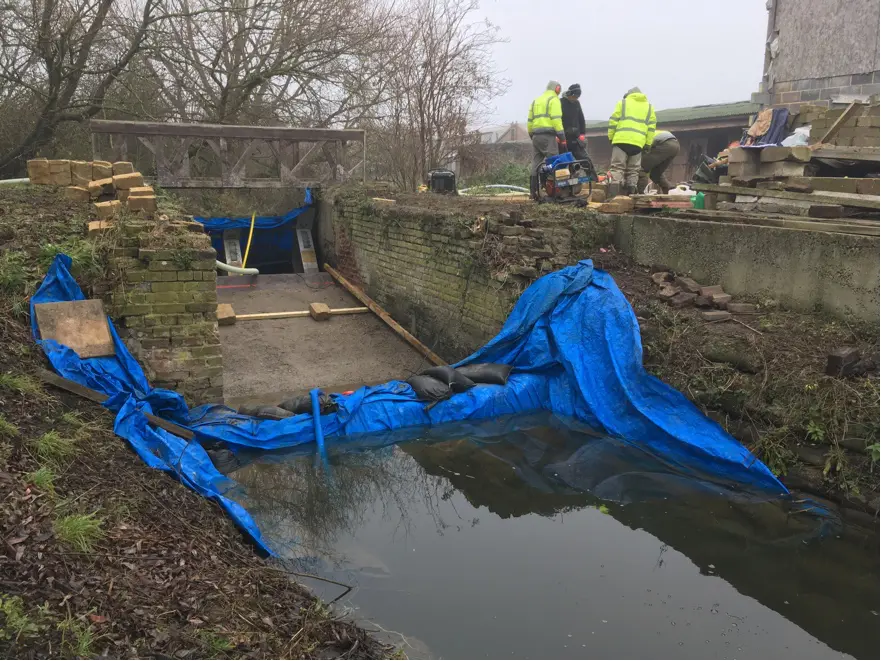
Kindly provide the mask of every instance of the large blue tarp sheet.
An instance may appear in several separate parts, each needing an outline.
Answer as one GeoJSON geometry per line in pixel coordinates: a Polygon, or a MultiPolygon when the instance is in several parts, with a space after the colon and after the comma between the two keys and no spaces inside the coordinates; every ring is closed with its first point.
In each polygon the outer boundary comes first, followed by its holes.
{"type": "MultiPolygon", "coordinates": [[[[254,223],[255,229],[267,230],[276,229],[292,222],[312,205],[313,199],[311,189],[307,188],[303,205],[279,216],[256,216],[254,223]]],[[[207,217],[195,216],[194,220],[204,225],[209,233],[239,228],[249,229],[251,225],[251,217],[207,217]]]]}
{"type": "MultiPolygon", "coordinates": [[[[538,279],[522,294],[499,334],[483,347],[460,363],[495,362],[514,366],[506,386],[479,385],[428,409],[406,382],[398,381],[362,388],[349,395],[333,394],[339,410],[319,418],[324,436],[338,444],[367,434],[414,428],[414,436],[423,428],[449,422],[486,419],[544,410],[579,421],[651,453],[680,474],[733,486],[773,498],[789,493],[765,465],[694,406],[682,394],[644,371],[638,324],[633,311],[609,274],[595,269],[589,259],[538,279]]],[[[189,411],[180,394],[150,387],[141,368],[113,330],[116,356],[81,360],[75,352],[52,341],[41,341],[35,323],[32,333],[60,375],[108,395],[105,406],[117,413],[115,431],[128,440],[148,465],[177,474],[186,485],[219,502],[231,516],[265,551],[270,552],[248,512],[224,495],[235,484],[216,470],[202,445],[221,443],[233,451],[285,449],[315,442],[315,420],[308,413],[281,420],[261,420],[239,414],[223,405],[205,405],[189,411]],[[195,433],[197,442],[188,443],[163,430],[150,427],[141,412],[151,412],[181,424],[195,433]]],[[[32,300],[32,304],[83,299],[83,294],[69,273],[70,259],[60,254],[32,300]]]]}

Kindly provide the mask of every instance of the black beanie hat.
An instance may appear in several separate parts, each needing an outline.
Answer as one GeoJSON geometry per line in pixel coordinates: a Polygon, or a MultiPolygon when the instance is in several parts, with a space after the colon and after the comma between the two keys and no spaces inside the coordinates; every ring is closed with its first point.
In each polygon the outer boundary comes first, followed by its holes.
{"type": "Polygon", "coordinates": [[[581,88],[580,84],[571,84],[564,95],[570,96],[574,96],[578,99],[581,95],[581,88]]]}

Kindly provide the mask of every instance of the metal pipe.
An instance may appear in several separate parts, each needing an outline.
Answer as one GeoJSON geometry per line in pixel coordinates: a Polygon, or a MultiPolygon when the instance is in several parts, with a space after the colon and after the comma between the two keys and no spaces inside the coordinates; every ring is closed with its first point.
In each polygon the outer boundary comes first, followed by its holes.
{"type": "Polygon", "coordinates": [[[259,275],[259,270],[256,268],[242,268],[228,265],[216,259],[216,268],[222,271],[239,275],[259,275]]]}
{"type": "Polygon", "coordinates": [[[19,184],[30,183],[30,178],[18,178],[15,179],[0,180],[0,185],[8,185],[19,184]]]}
{"type": "Polygon", "coordinates": [[[459,194],[464,194],[471,190],[488,189],[505,189],[518,192],[529,193],[527,188],[512,185],[494,184],[488,185],[480,185],[458,190],[459,194]]]}
{"type": "Polygon", "coordinates": [[[310,396],[315,436],[319,454],[326,469],[328,466],[328,461],[323,430],[321,425],[320,400],[321,390],[317,388],[310,391],[310,396]]]}

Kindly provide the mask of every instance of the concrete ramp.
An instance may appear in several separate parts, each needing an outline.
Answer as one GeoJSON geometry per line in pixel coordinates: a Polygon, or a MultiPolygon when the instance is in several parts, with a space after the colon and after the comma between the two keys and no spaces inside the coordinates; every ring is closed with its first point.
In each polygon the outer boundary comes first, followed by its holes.
{"type": "MultiPolygon", "coordinates": [[[[340,391],[408,376],[430,366],[426,360],[372,313],[333,316],[327,321],[317,322],[310,318],[241,321],[220,328],[224,363],[224,394],[227,405],[236,406],[244,402],[276,404],[285,397],[320,387],[328,391],[340,391]]],[[[306,310],[312,302],[324,303],[333,308],[359,307],[363,305],[324,273],[311,276],[289,274],[218,278],[218,303],[231,303],[237,315],[244,314],[306,310]]]]}

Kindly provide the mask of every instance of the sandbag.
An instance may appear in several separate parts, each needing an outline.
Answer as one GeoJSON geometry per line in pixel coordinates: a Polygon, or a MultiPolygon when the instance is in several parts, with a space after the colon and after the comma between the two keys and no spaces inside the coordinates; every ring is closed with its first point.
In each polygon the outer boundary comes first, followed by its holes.
{"type": "Polygon", "coordinates": [[[454,368],[456,372],[476,383],[502,385],[506,385],[512,366],[498,363],[475,363],[454,368]]]}
{"type": "Polygon", "coordinates": [[[241,414],[263,419],[280,420],[287,418],[292,417],[293,413],[279,407],[268,405],[263,405],[243,404],[238,409],[238,413],[241,414]]]}
{"type": "Polygon", "coordinates": [[[424,370],[421,375],[432,377],[448,385],[454,393],[461,393],[475,386],[475,382],[448,366],[436,366],[424,370]]]}
{"type": "MultiPolygon", "coordinates": [[[[281,402],[278,406],[295,414],[312,413],[311,396],[308,394],[291,397],[281,402]]],[[[329,395],[322,392],[319,396],[320,413],[323,415],[335,412],[338,408],[337,405],[329,395]]]]}
{"type": "Polygon", "coordinates": [[[416,375],[411,377],[406,382],[413,388],[419,400],[437,402],[449,398],[453,393],[452,388],[447,384],[433,377],[425,375],[416,375]]]}

